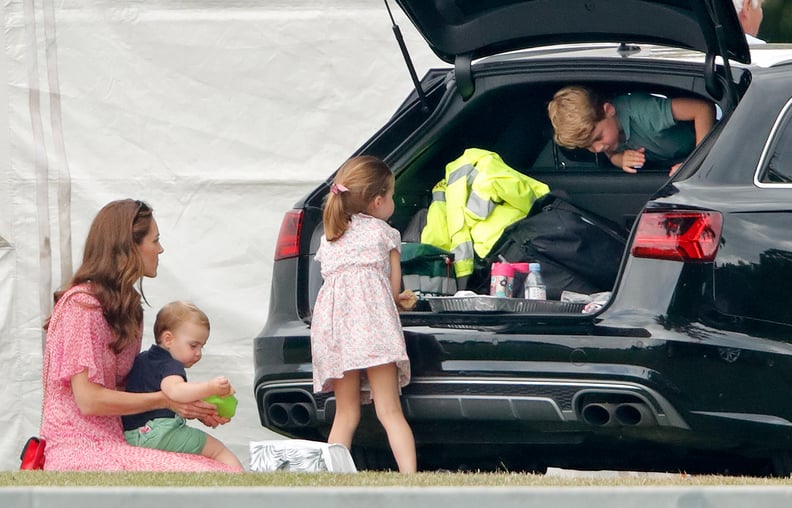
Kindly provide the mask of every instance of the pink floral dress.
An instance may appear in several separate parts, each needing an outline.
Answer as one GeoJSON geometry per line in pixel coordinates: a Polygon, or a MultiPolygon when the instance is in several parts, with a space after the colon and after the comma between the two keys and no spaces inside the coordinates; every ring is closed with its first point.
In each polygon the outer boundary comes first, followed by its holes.
{"type": "Polygon", "coordinates": [[[91,285],[78,285],[66,292],[56,304],[47,335],[44,365],[46,378],[41,435],[46,439],[45,470],[123,471],[237,471],[232,468],[214,460],[198,455],[184,454],[130,446],[125,440],[120,416],[85,416],[78,409],[70,384],[71,377],[87,368],[89,380],[112,390],[122,390],[126,377],[141,346],[142,336],[135,343],[117,355],[108,346],[112,339],[112,333],[104,317],[98,300],[90,294],[91,285]]]}
{"type": "MultiPolygon", "coordinates": [[[[399,232],[380,219],[364,214],[352,215],[348,230],[337,240],[330,242],[323,237],[315,258],[321,263],[321,272],[324,279],[314,307],[311,325],[311,338],[314,392],[333,392],[333,380],[342,378],[344,372],[395,362],[399,373],[399,387],[406,385],[410,379],[410,368],[402,328],[390,283],[390,250],[400,250],[401,241],[399,232]]],[[[364,371],[361,378],[362,402],[370,402],[370,393],[364,371]]]]}

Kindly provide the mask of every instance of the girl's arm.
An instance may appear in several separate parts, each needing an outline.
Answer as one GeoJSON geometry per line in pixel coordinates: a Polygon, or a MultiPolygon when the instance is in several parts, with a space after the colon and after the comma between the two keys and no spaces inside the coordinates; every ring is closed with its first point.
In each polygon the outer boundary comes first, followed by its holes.
{"type": "Polygon", "coordinates": [[[161,383],[161,389],[167,398],[174,401],[187,403],[206,398],[212,395],[226,396],[231,394],[233,390],[229,381],[226,377],[221,376],[206,382],[186,382],[183,377],[177,375],[172,375],[164,378],[161,383]]]}
{"type": "Polygon", "coordinates": [[[697,146],[701,141],[709,132],[714,124],[715,116],[715,109],[712,103],[700,99],[690,98],[675,98],[671,100],[672,115],[674,119],[680,121],[693,121],[694,125],[696,140],[697,146]]]}
{"type": "Polygon", "coordinates": [[[401,290],[401,281],[402,277],[400,261],[400,254],[398,250],[392,249],[389,256],[390,266],[390,281],[394,300],[398,303],[401,290]]]}
{"type": "Polygon", "coordinates": [[[416,295],[410,290],[401,291],[402,277],[399,252],[395,249],[390,251],[390,282],[394,299],[398,307],[403,310],[410,310],[415,307],[417,300],[416,295]]]}
{"type": "Polygon", "coordinates": [[[88,416],[119,416],[144,412],[157,409],[167,408],[187,419],[195,418],[208,421],[223,420],[217,414],[217,410],[215,406],[202,401],[190,403],[179,403],[168,399],[163,392],[143,393],[134,393],[117,390],[111,390],[89,380],[87,369],[71,377],[71,386],[77,406],[82,414],[88,416]]]}

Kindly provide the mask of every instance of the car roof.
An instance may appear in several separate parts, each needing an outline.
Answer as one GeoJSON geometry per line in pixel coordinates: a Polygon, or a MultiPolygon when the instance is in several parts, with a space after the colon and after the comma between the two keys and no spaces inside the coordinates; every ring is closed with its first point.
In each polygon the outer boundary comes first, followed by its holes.
{"type": "Polygon", "coordinates": [[[452,64],[459,56],[474,59],[515,50],[567,43],[619,42],[640,44],[645,43],[684,48],[715,55],[727,55],[729,59],[748,64],[751,58],[747,43],[731,0],[432,0],[396,0],[439,58],[452,64]]]}

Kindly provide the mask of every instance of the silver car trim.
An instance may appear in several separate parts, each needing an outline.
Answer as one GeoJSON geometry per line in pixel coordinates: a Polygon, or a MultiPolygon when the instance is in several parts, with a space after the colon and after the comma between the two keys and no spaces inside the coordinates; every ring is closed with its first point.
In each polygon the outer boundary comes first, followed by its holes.
{"type": "Polygon", "coordinates": [[[770,147],[774,141],[782,122],[786,120],[787,113],[792,107],[792,98],[790,98],[777,116],[772,128],[763,148],[754,176],[754,184],[760,188],[792,188],[792,184],[786,183],[769,183],[760,181],[759,177],[769,156],[770,147]]]}

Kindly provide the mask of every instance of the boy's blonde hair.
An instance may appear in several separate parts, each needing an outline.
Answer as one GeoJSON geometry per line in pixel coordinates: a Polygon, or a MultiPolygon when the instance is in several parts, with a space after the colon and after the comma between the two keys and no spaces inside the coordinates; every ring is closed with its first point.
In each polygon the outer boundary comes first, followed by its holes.
{"type": "Polygon", "coordinates": [[[593,131],[597,123],[605,118],[604,103],[602,99],[590,89],[582,86],[568,86],[558,90],[548,105],[548,114],[554,129],[554,140],[558,145],[568,148],[587,148],[592,144],[593,131]]]}
{"type": "Polygon", "coordinates": [[[323,214],[324,231],[327,240],[332,241],[336,240],[342,236],[347,228],[352,215],[366,211],[370,203],[378,196],[383,196],[394,186],[394,177],[390,169],[384,161],[372,156],[358,156],[350,159],[339,169],[334,179],[331,189],[335,189],[328,195],[323,214]]]}
{"type": "Polygon", "coordinates": [[[206,314],[193,304],[185,301],[173,301],[162,307],[157,314],[154,325],[154,334],[156,344],[160,344],[162,335],[166,331],[173,331],[181,324],[188,321],[198,325],[203,326],[208,330],[210,329],[209,319],[206,314]]]}

